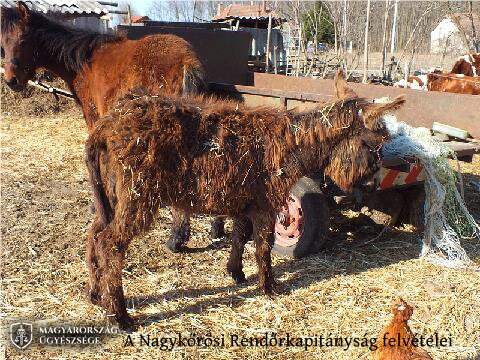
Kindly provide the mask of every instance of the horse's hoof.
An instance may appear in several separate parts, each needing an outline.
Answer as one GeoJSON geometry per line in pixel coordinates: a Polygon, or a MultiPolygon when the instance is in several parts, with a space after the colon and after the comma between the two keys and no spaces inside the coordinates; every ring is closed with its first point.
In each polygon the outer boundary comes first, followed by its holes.
{"type": "Polygon", "coordinates": [[[100,296],[98,292],[90,289],[92,288],[90,287],[88,283],[85,287],[85,290],[84,290],[87,297],[93,305],[101,306],[100,296]]]}
{"type": "Polygon", "coordinates": [[[237,284],[241,284],[246,282],[246,278],[244,272],[242,271],[230,271],[230,274],[232,278],[233,278],[236,283],[237,284]]]}
{"type": "Polygon", "coordinates": [[[211,225],[210,237],[213,239],[217,239],[226,236],[226,234],[224,228],[224,222],[221,220],[214,220],[211,225]]]}
{"type": "Polygon", "coordinates": [[[182,252],[183,248],[183,245],[189,241],[190,233],[190,229],[188,223],[187,225],[183,224],[182,226],[172,228],[172,232],[170,238],[167,240],[166,245],[169,250],[174,253],[182,252]]]}
{"type": "Polygon", "coordinates": [[[263,293],[271,298],[272,298],[280,293],[278,284],[274,281],[272,281],[262,286],[263,293]]]}
{"type": "Polygon", "coordinates": [[[120,330],[124,332],[131,333],[135,331],[136,330],[136,326],[134,321],[129,315],[125,314],[126,315],[119,316],[115,316],[115,318],[120,330]]]}
{"type": "Polygon", "coordinates": [[[186,241],[173,236],[169,238],[166,243],[166,246],[171,252],[176,253],[182,252],[183,248],[184,248],[183,245],[186,241]]]}

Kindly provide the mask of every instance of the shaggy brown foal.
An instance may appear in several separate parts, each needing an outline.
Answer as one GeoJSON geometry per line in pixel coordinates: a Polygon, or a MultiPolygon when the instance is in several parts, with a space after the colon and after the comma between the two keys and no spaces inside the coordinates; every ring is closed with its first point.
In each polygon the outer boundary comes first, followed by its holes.
{"type": "Polygon", "coordinates": [[[265,108],[247,109],[231,103],[195,98],[184,99],[159,96],[139,96],[131,95],[121,100],[115,110],[99,122],[87,141],[86,158],[97,211],[95,219],[88,236],[95,244],[98,256],[97,261],[89,263],[90,285],[98,294],[97,303],[105,307],[122,328],[130,328],[134,323],[127,313],[122,285],[122,269],[126,250],[133,237],[148,230],[160,206],[174,206],[189,213],[222,214],[235,218],[233,242],[228,268],[235,280],[243,282],[242,255],[244,246],[252,234],[255,241],[260,287],[267,293],[271,293],[274,285],[270,253],[272,244],[275,215],[284,203],[292,186],[304,175],[323,170],[343,191],[350,191],[355,184],[371,178],[378,168],[380,147],[388,136],[380,117],[384,112],[398,108],[405,100],[398,99],[386,104],[375,104],[359,98],[351,98],[320,106],[311,111],[298,114],[282,110],[265,108]]]}

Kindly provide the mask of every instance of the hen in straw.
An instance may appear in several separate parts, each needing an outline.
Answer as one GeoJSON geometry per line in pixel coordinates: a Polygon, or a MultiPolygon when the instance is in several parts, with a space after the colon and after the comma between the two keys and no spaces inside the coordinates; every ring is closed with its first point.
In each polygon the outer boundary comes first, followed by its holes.
{"type": "Polygon", "coordinates": [[[379,335],[377,342],[378,349],[373,354],[373,360],[432,360],[429,354],[424,350],[418,347],[412,345],[412,340],[415,336],[411,330],[407,323],[413,312],[413,308],[402,299],[399,299],[398,302],[392,305],[391,309],[394,316],[390,323],[383,329],[379,335]]]}

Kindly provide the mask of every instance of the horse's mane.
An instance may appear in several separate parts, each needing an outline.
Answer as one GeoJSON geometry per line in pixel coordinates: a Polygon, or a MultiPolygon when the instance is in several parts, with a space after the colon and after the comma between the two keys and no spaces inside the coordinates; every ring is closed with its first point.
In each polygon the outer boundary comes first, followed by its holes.
{"type": "MultiPolygon", "coordinates": [[[[125,38],[114,34],[104,34],[92,31],[78,29],[57,22],[35,11],[30,11],[30,18],[27,31],[32,38],[34,43],[42,47],[60,61],[70,70],[75,72],[80,71],[84,63],[89,62],[95,49],[104,44],[119,41],[125,38]]],[[[2,15],[1,28],[2,36],[10,31],[17,25],[20,20],[20,14],[16,8],[8,8],[2,7],[2,15]]]]}
{"type": "Polygon", "coordinates": [[[2,36],[6,33],[10,31],[20,20],[20,16],[19,14],[16,10],[2,6],[1,9],[1,30],[2,36]]]}

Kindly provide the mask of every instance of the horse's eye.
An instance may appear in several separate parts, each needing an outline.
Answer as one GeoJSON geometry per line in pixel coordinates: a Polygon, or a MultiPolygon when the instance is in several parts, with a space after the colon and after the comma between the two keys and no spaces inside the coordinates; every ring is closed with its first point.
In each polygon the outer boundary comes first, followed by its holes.
{"type": "Polygon", "coordinates": [[[5,58],[5,53],[3,47],[1,47],[1,58],[5,58]]]}

